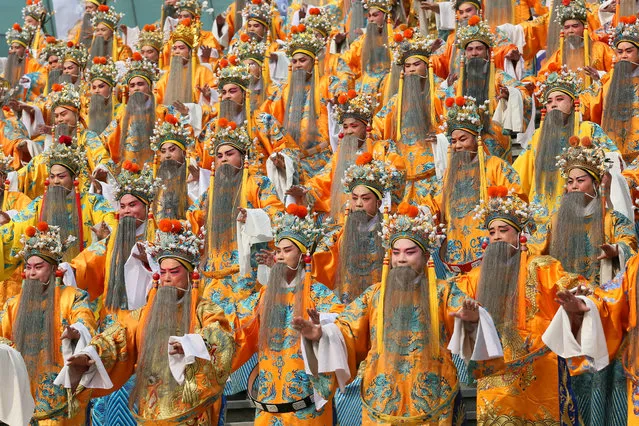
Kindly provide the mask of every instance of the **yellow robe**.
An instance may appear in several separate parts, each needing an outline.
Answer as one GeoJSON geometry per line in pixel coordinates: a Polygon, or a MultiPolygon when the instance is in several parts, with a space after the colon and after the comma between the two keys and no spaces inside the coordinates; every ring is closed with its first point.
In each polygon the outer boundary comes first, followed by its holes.
{"type": "MultiPolygon", "coordinates": [[[[192,88],[192,98],[191,102],[199,104],[200,92],[196,89],[197,85],[201,88],[208,84],[211,88],[215,79],[213,74],[209,68],[203,66],[198,64],[192,64],[195,68],[195,72],[191,82],[192,88]]],[[[167,87],[166,87],[169,80],[169,70],[168,72],[163,73],[159,80],[155,85],[156,103],[158,105],[163,103],[167,87]]]]}
{"type": "MultiPolygon", "coordinates": [[[[600,41],[591,41],[589,63],[591,66],[599,71],[609,72],[613,67],[614,50],[607,44],[600,41]]],[[[543,75],[549,73],[550,63],[560,67],[563,66],[563,53],[561,48],[545,61],[538,74],[539,75],[543,75]]],[[[564,65],[569,66],[569,63],[564,65]]],[[[583,64],[578,67],[583,67],[583,64]]],[[[576,69],[571,71],[577,71],[576,69]]]]}

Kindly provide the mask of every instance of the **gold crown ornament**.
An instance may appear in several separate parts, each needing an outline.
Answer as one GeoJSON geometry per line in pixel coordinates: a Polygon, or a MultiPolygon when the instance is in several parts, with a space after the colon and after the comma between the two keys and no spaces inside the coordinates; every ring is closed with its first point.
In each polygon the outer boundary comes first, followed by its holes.
{"type": "Polygon", "coordinates": [[[475,214],[474,219],[478,221],[480,226],[484,229],[488,229],[491,223],[496,220],[501,220],[511,225],[519,232],[526,230],[533,233],[535,229],[535,218],[541,211],[541,207],[533,202],[529,204],[524,201],[512,191],[510,191],[504,186],[492,186],[488,188],[488,196],[486,200],[481,200],[474,210],[475,214]]]}
{"type": "Polygon", "coordinates": [[[331,18],[330,14],[322,9],[317,7],[310,7],[305,17],[301,21],[302,24],[306,25],[306,27],[312,30],[319,32],[322,36],[326,38],[330,35],[332,29],[332,25],[331,18]]]}
{"type": "Polygon", "coordinates": [[[495,36],[487,22],[481,19],[479,16],[475,15],[468,20],[468,25],[459,27],[457,30],[457,36],[458,44],[461,49],[465,49],[471,42],[478,41],[484,44],[489,48],[493,48],[495,45],[495,36]]]}
{"type": "Polygon", "coordinates": [[[134,52],[131,58],[128,58],[125,64],[125,74],[124,79],[127,85],[132,78],[138,77],[143,78],[148,84],[151,89],[154,83],[159,80],[160,71],[157,65],[143,57],[139,52],[134,52]]]}
{"type": "Polygon", "coordinates": [[[48,61],[51,56],[55,56],[59,58],[60,61],[63,61],[66,48],[68,43],[63,40],[59,40],[52,36],[50,36],[45,39],[45,46],[41,50],[38,58],[38,62],[43,65],[48,65],[48,61]]]}
{"type": "Polygon", "coordinates": [[[8,45],[10,46],[15,43],[17,43],[26,48],[28,48],[31,40],[34,34],[33,31],[34,27],[28,26],[22,27],[20,24],[16,23],[6,32],[6,40],[8,45]]]}
{"type": "Polygon", "coordinates": [[[588,10],[584,0],[561,0],[561,4],[558,6],[557,11],[556,22],[563,25],[566,21],[571,20],[577,20],[586,23],[587,19],[588,10]]]}
{"type": "Polygon", "coordinates": [[[158,152],[165,143],[173,143],[181,149],[186,152],[188,148],[194,144],[194,140],[191,136],[191,132],[188,126],[188,120],[184,119],[180,120],[175,116],[171,114],[166,114],[163,120],[161,119],[157,121],[150,141],[152,150],[158,152]]]}
{"type": "Polygon", "coordinates": [[[281,213],[273,220],[273,228],[276,244],[279,244],[281,240],[287,239],[295,244],[300,250],[304,254],[308,253],[312,254],[318,243],[321,236],[325,234],[328,225],[328,221],[321,221],[317,219],[317,213],[309,213],[305,206],[294,204],[289,204],[286,209],[286,213],[281,213]]]}
{"type": "Polygon", "coordinates": [[[303,53],[312,58],[315,59],[324,47],[326,42],[318,37],[302,23],[291,27],[291,31],[289,37],[289,41],[285,44],[284,49],[288,57],[291,58],[297,53],[303,53]]]}
{"type": "Polygon", "coordinates": [[[76,238],[71,235],[67,237],[66,241],[62,241],[59,227],[47,224],[46,222],[40,222],[33,226],[28,226],[25,231],[20,240],[23,247],[18,253],[16,257],[22,257],[26,262],[31,256],[36,256],[40,257],[53,265],[58,265],[62,260],[64,251],[76,238]]]}
{"type": "Polygon", "coordinates": [[[14,171],[13,163],[15,159],[11,156],[6,156],[2,153],[0,153],[0,176],[7,176],[7,174],[13,171],[14,171]]]}
{"type": "Polygon", "coordinates": [[[382,237],[386,248],[390,249],[397,240],[402,239],[409,239],[415,243],[426,253],[439,249],[443,240],[445,239],[445,230],[443,226],[437,223],[436,218],[432,215],[427,207],[421,206],[415,206],[405,202],[399,204],[395,214],[389,216],[388,220],[384,224],[382,232],[382,237]]]}
{"type": "Polygon", "coordinates": [[[456,0],[455,5],[455,9],[458,10],[461,6],[461,5],[465,3],[469,3],[473,5],[479,10],[483,9],[482,8],[481,0],[456,0]]]}
{"type": "Polygon", "coordinates": [[[366,93],[365,92],[357,93],[354,89],[350,89],[347,93],[342,93],[337,96],[337,103],[334,108],[333,113],[335,120],[339,123],[343,123],[344,119],[349,118],[353,118],[363,122],[368,126],[371,122],[372,118],[378,104],[378,95],[366,93]]]}
{"type": "Polygon", "coordinates": [[[200,0],[179,0],[176,4],[178,11],[187,11],[191,13],[194,17],[199,18],[201,15],[203,9],[208,7],[208,2],[204,1],[205,2],[200,2],[200,0]]]}
{"type": "Polygon", "coordinates": [[[152,47],[159,52],[163,51],[164,38],[163,34],[159,28],[152,24],[148,24],[143,27],[142,31],[140,31],[136,45],[137,49],[140,50],[145,46],[149,46],[152,47]]]}
{"type": "Polygon", "coordinates": [[[23,6],[22,13],[23,19],[29,16],[38,21],[41,25],[45,22],[48,15],[48,12],[41,0],[27,0],[24,8],[23,6]]]}
{"type": "Polygon", "coordinates": [[[60,165],[68,169],[76,178],[86,165],[86,153],[77,144],[77,138],[64,135],[59,137],[57,141],[43,153],[46,164],[48,164],[49,169],[55,165],[60,165]]]}
{"type": "Polygon", "coordinates": [[[363,7],[367,10],[374,8],[379,10],[386,14],[390,13],[395,3],[393,0],[364,0],[363,3],[363,7]]]}
{"type": "Polygon", "coordinates": [[[447,132],[449,136],[456,130],[464,130],[476,136],[482,133],[483,128],[482,115],[486,110],[486,105],[478,106],[474,98],[467,96],[458,96],[454,98],[447,98],[445,102],[447,109],[445,117],[443,127],[447,132]]]}
{"type": "Polygon", "coordinates": [[[589,174],[595,181],[600,182],[607,171],[611,168],[612,164],[606,157],[604,150],[599,146],[594,144],[591,138],[587,136],[580,138],[576,136],[572,136],[569,140],[570,147],[563,149],[562,153],[558,156],[556,166],[560,169],[562,177],[567,179],[571,170],[576,168],[583,170],[589,174]]]}
{"type": "Polygon", "coordinates": [[[550,71],[545,77],[545,79],[537,84],[537,89],[535,94],[542,104],[547,103],[549,94],[555,91],[560,91],[571,97],[573,100],[577,99],[584,89],[584,83],[583,81],[577,72],[571,71],[565,66],[561,67],[557,64],[551,63],[548,69],[550,71]]]}
{"type": "Polygon", "coordinates": [[[617,47],[622,42],[627,42],[632,44],[639,48],[639,26],[636,16],[619,17],[619,23],[614,30],[611,42],[612,46],[617,47]]]}
{"type": "Polygon", "coordinates": [[[435,37],[428,35],[423,35],[418,29],[408,28],[402,31],[396,32],[393,36],[393,42],[391,45],[391,49],[394,63],[398,65],[403,65],[405,60],[411,57],[416,57],[428,64],[430,56],[434,53],[433,48],[436,41],[435,37]]]}
{"type": "Polygon", "coordinates": [[[150,248],[150,254],[158,263],[167,258],[171,258],[176,260],[182,264],[188,271],[193,271],[199,263],[202,249],[203,249],[203,240],[192,232],[189,222],[182,223],[178,220],[163,219],[159,221],[154,241],[150,248]]]}
{"type": "Polygon", "coordinates": [[[358,156],[354,165],[350,166],[346,171],[342,182],[344,186],[344,192],[350,193],[358,186],[363,185],[374,193],[380,200],[384,198],[384,193],[391,190],[401,182],[402,174],[395,169],[390,163],[374,159],[371,153],[365,152],[358,156]]]}
{"type": "Polygon", "coordinates": [[[267,48],[267,44],[263,41],[259,41],[251,37],[245,33],[240,34],[240,40],[234,45],[233,52],[239,59],[241,61],[250,59],[256,62],[260,65],[262,65],[264,61],[267,48]]]}
{"type": "Polygon", "coordinates": [[[116,12],[114,8],[110,7],[104,4],[98,6],[98,10],[93,14],[91,21],[94,28],[99,24],[103,24],[115,32],[118,24],[124,14],[116,12]]]}
{"type": "Polygon", "coordinates": [[[249,67],[240,62],[240,59],[235,55],[229,55],[228,58],[222,58],[218,63],[219,66],[217,74],[218,84],[218,90],[221,90],[227,84],[234,84],[240,87],[246,91],[250,82],[250,76],[249,67]]]}
{"type": "Polygon", "coordinates": [[[90,82],[97,80],[103,81],[111,87],[115,86],[118,73],[115,64],[111,58],[101,57],[95,57],[92,62],[93,62],[92,66],[86,71],[86,80],[90,82]]]}
{"type": "Polygon", "coordinates": [[[244,8],[242,11],[242,15],[244,19],[244,22],[248,22],[249,20],[253,20],[258,22],[265,26],[268,29],[271,23],[273,10],[273,6],[267,1],[263,0],[251,0],[244,8]]]}
{"type": "Polygon", "coordinates": [[[80,43],[76,44],[69,40],[66,44],[63,54],[63,62],[67,62],[67,61],[75,63],[80,69],[84,69],[88,63],[89,54],[85,46],[80,43]]]}
{"type": "Polygon", "coordinates": [[[170,41],[172,44],[178,41],[182,42],[187,45],[190,49],[194,49],[198,47],[200,40],[200,23],[189,18],[185,18],[180,20],[177,26],[171,34],[170,37],[170,41]]]}
{"type": "Polygon", "coordinates": [[[120,173],[116,178],[115,199],[119,200],[125,195],[130,194],[137,198],[146,205],[150,205],[153,201],[161,185],[160,180],[153,177],[153,170],[151,166],[146,163],[143,167],[126,159],[122,165],[122,169],[120,173]]]}
{"type": "Polygon", "coordinates": [[[233,121],[229,121],[224,118],[217,119],[216,127],[216,131],[213,137],[213,141],[211,155],[215,156],[220,146],[229,145],[241,152],[244,156],[248,153],[252,145],[252,141],[248,133],[248,130],[245,123],[239,125],[233,121]]]}
{"type": "Polygon", "coordinates": [[[57,83],[52,85],[50,94],[51,106],[51,110],[53,111],[58,107],[63,107],[77,113],[79,111],[81,104],[80,94],[73,84],[66,82],[62,83],[57,83]]]}

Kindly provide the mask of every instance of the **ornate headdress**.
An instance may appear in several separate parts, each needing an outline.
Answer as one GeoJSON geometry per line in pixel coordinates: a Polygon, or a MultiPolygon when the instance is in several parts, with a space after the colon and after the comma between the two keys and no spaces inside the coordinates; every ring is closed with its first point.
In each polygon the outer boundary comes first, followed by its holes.
{"type": "Polygon", "coordinates": [[[169,258],[177,259],[187,270],[192,271],[199,264],[201,252],[203,248],[203,240],[194,234],[191,230],[188,222],[182,223],[178,220],[162,219],[158,224],[154,242],[150,249],[151,256],[159,263],[164,259],[169,258]]]}
{"type": "Polygon", "coordinates": [[[25,261],[34,255],[42,258],[53,265],[58,265],[62,260],[66,247],[75,240],[75,236],[69,236],[64,243],[61,238],[60,229],[58,226],[49,225],[45,222],[40,222],[35,226],[28,226],[25,230],[25,234],[21,237],[20,241],[23,245],[23,249],[19,251],[17,256],[21,256],[25,261]]]}
{"type": "Polygon", "coordinates": [[[267,1],[257,0],[253,0],[245,6],[242,12],[242,15],[244,19],[244,22],[248,22],[248,20],[254,20],[264,25],[268,29],[270,25],[272,17],[272,6],[267,1]]]}
{"type": "Polygon", "coordinates": [[[488,200],[481,200],[474,210],[475,214],[474,217],[484,229],[488,229],[491,223],[495,220],[501,220],[511,225],[519,232],[527,228],[531,233],[535,228],[535,217],[540,211],[540,206],[534,203],[528,204],[520,198],[513,192],[509,193],[508,189],[503,186],[493,186],[488,188],[488,200]]]}
{"type": "Polygon", "coordinates": [[[369,9],[374,8],[379,10],[386,14],[390,13],[390,12],[393,7],[395,3],[393,0],[368,0],[363,2],[364,9],[369,9]]]}
{"type": "Polygon", "coordinates": [[[343,123],[344,119],[349,118],[354,118],[363,122],[366,124],[370,124],[378,103],[377,99],[377,95],[362,92],[359,94],[354,90],[352,89],[347,92],[338,95],[337,100],[338,101],[334,108],[334,118],[339,123],[343,123]]]}
{"type": "Polygon", "coordinates": [[[235,52],[240,61],[243,61],[247,59],[251,59],[257,62],[261,65],[263,63],[267,47],[266,43],[263,41],[258,41],[248,36],[249,35],[244,33],[240,35],[240,41],[235,44],[235,52]]]}
{"type": "Polygon", "coordinates": [[[16,23],[6,32],[6,41],[9,46],[14,43],[18,43],[26,48],[28,48],[31,40],[33,36],[32,27],[26,27],[24,28],[17,23],[16,23]]]}
{"type": "Polygon", "coordinates": [[[129,194],[137,198],[145,204],[150,205],[153,201],[161,185],[160,179],[153,179],[153,171],[151,166],[146,163],[142,169],[139,165],[127,160],[122,163],[122,169],[120,173],[116,178],[115,199],[120,200],[124,195],[129,194]]]}
{"type": "Polygon", "coordinates": [[[307,14],[301,21],[302,24],[306,25],[307,28],[317,31],[321,33],[323,37],[327,37],[330,35],[332,28],[331,17],[328,13],[317,7],[310,7],[307,14]]]}
{"type": "Polygon", "coordinates": [[[327,227],[327,223],[318,221],[316,212],[309,214],[307,208],[301,205],[291,204],[287,206],[286,213],[280,215],[274,219],[273,229],[277,245],[282,239],[287,239],[294,243],[303,253],[312,253],[314,250],[320,236],[324,234],[327,227]]]}
{"type": "Polygon", "coordinates": [[[416,29],[409,28],[393,34],[393,43],[391,47],[394,64],[403,65],[404,61],[411,57],[417,57],[428,64],[430,55],[433,53],[433,46],[436,41],[434,37],[429,35],[425,36],[416,29]]]}
{"type": "Polygon", "coordinates": [[[626,17],[621,17],[617,26],[614,30],[613,37],[611,41],[613,46],[617,47],[619,43],[623,42],[627,42],[639,47],[639,26],[637,23],[637,16],[628,16],[626,17]]]}
{"type": "Polygon", "coordinates": [[[471,97],[459,96],[455,98],[447,98],[445,102],[447,109],[444,125],[449,136],[455,130],[463,130],[478,136],[483,128],[482,118],[481,114],[485,108],[484,106],[478,106],[475,99],[471,97]]]}
{"type": "Polygon", "coordinates": [[[14,171],[14,169],[13,164],[14,160],[12,156],[5,156],[4,154],[0,153],[0,175],[8,176],[7,175],[8,173],[14,171]]]}
{"type": "Polygon", "coordinates": [[[461,6],[461,5],[465,3],[469,3],[475,6],[478,10],[482,10],[482,5],[481,0],[456,0],[455,5],[455,9],[458,10],[461,6]]]}
{"type": "Polygon", "coordinates": [[[118,73],[115,64],[111,58],[101,57],[95,57],[93,60],[93,65],[87,70],[86,77],[87,81],[91,82],[95,80],[100,80],[112,87],[115,87],[116,79],[118,73]]]}
{"type": "Polygon", "coordinates": [[[185,43],[188,47],[192,49],[196,48],[199,44],[200,40],[200,31],[199,22],[194,21],[188,18],[180,20],[176,28],[171,33],[170,37],[170,41],[172,44],[178,41],[185,43]]]}
{"type": "Polygon", "coordinates": [[[22,10],[22,14],[23,18],[30,16],[42,24],[46,20],[47,14],[47,9],[40,0],[27,0],[26,5],[22,10]]]}
{"type": "Polygon", "coordinates": [[[61,165],[68,169],[74,176],[78,176],[80,172],[86,164],[86,154],[77,144],[77,139],[64,135],[59,137],[58,142],[54,144],[46,151],[43,154],[50,170],[50,168],[55,165],[61,165]]]}
{"type": "Polygon", "coordinates": [[[572,136],[569,140],[571,146],[563,149],[562,155],[558,156],[556,165],[560,169],[562,177],[567,178],[572,169],[577,168],[585,171],[594,179],[598,182],[600,182],[605,173],[611,168],[612,164],[606,158],[604,150],[600,147],[594,144],[591,138],[586,136],[580,139],[576,136],[572,136]]]}
{"type": "Polygon", "coordinates": [[[62,61],[67,47],[67,43],[63,40],[59,40],[54,37],[50,36],[46,38],[46,42],[45,46],[41,50],[38,59],[39,62],[44,65],[47,65],[49,57],[56,56],[62,61]]]}
{"type": "Polygon", "coordinates": [[[57,107],[61,106],[77,113],[79,110],[81,105],[80,94],[76,88],[71,84],[67,82],[59,84],[57,83],[52,85],[50,94],[51,104],[51,110],[54,111],[57,107]]]}
{"type": "Polygon", "coordinates": [[[220,146],[229,145],[235,148],[243,154],[246,154],[250,148],[252,143],[248,133],[247,127],[243,124],[239,126],[234,122],[221,117],[217,123],[217,130],[214,134],[213,139],[213,145],[211,155],[215,155],[220,146]]]}
{"type": "Polygon", "coordinates": [[[199,0],[179,0],[176,4],[178,11],[187,11],[191,13],[196,17],[200,17],[201,15],[202,9],[207,7],[209,5],[205,0],[202,4],[199,0]]]}
{"type": "Polygon", "coordinates": [[[562,0],[560,6],[558,4],[556,21],[560,24],[564,24],[568,20],[577,20],[585,23],[587,19],[587,15],[588,11],[584,0],[562,0]]]}
{"type": "Polygon", "coordinates": [[[583,89],[583,81],[576,72],[568,70],[569,69],[565,66],[561,68],[554,64],[549,67],[550,72],[542,82],[537,84],[537,90],[535,94],[543,105],[547,102],[549,94],[554,91],[560,91],[568,95],[574,100],[580,95],[583,89]]]}
{"type": "Polygon", "coordinates": [[[84,69],[86,67],[89,55],[87,50],[85,46],[81,44],[75,44],[69,40],[66,45],[63,54],[63,61],[69,61],[75,63],[80,69],[84,69]]]}
{"type": "Polygon", "coordinates": [[[390,249],[398,239],[408,239],[414,242],[425,252],[431,252],[439,248],[445,237],[443,226],[436,223],[436,220],[427,207],[421,206],[417,207],[403,201],[398,207],[396,214],[390,216],[388,222],[384,223],[382,234],[385,246],[390,249]]]}
{"type": "Polygon", "coordinates": [[[325,41],[317,37],[312,31],[308,30],[304,24],[300,24],[291,28],[290,40],[286,43],[284,48],[287,55],[290,58],[297,53],[303,53],[315,59],[319,53],[325,46],[325,41]]]}
{"type": "Polygon", "coordinates": [[[152,24],[144,25],[143,30],[139,32],[138,40],[136,46],[139,51],[145,46],[151,46],[159,52],[161,52],[163,48],[164,40],[163,34],[159,28],[152,24]]]}
{"type": "Polygon", "coordinates": [[[401,178],[401,174],[389,163],[385,163],[382,161],[373,159],[372,154],[368,152],[364,152],[356,159],[356,163],[348,168],[345,172],[343,182],[345,193],[351,193],[355,187],[362,185],[366,187],[376,194],[380,201],[383,197],[385,192],[391,189],[401,178]]]}
{"type": "Polygon", "coordinates": [[[234,84],[239,86],[245,90],[248,88],[250,81],[250,74],[248,66],[242,64],[236,55],[231,55],[227,58],[223,58],[218,62],[219,66],[217,75],[218,81],[218,90],[222,90],[225,84],[234,84]]]}
{"type": "Polygon", "coordinates": [[[106,5],[107,1],[108,0],[86,0],[89,2],[94,4],[99,7],[101,5],[106,5]]]}
{"type": "Polygon", "coordinates": [[[127,85],[133,77],[140,77],[147,81],[150,88],[152,88],[154,83],[159,79],[159,74],[160,72],[156,64],[142,57],[142,56],[139,52],[135,52],[127,61],[125,65],[126,69],[125,78],[127,85]]]}
{"type": "Polygon", "coordinates": [[[495,37],[488,23],[480,18],[479,16],[475,15],[468,20],[468,25],[459,27],[457,30],[457,36],[458,44],[461,49],[465,49],[469,43],[476,41],[481,42],[490,48],[495,47],[495,37]]]}
{"type": "Polygon", "coordinates": [[[185,120],[179,120],[175,115],[167,114],[164,118],[157,121],[153,132],[153,136],[150,139],[151,147],[155,152],[159,151],[162,145],[166,143],[172,143],[174,144],[184,151],[194,143],[189,127],[187,127],[188,122],[185,120]]]}
{"type": "Polygon", "coordinates": [[[116,12],[114,8],[110,7],[104,4],[98,6],[98,11],[95,12],[91,20],[93,27],[96,27],[99,23],[103,24],[108,27],[112,30],[115,31],[120,20],[124,15],[124,14],[116,12]]]}

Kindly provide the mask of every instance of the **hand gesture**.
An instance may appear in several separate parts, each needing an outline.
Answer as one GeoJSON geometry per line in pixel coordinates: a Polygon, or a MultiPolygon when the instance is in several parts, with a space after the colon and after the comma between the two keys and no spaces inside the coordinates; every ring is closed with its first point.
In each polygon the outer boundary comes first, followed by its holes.
{"type": "Polygon", "coordinates": [[[478,310],[479,306],[478,302],[472,299],[466,299],[463,303],[461,308],[457,311],[449,314],[464,321],[475,323],[479,322],[479,312],[478,310]]]}
{"type": "Polygon", "coordinates": [[[212,48],[211,46],[201,46],[201,51],[202,53],[201,58],[202,62],[207,63],[209,60],[211,56],[212,48]]]}
{"type": "Polygon", "coordinates": [[[74,393],[82,377],[95,362],[86,355],[84,354],[80,354],[72,356],[68,359],[66,365],[68,366],[69,374],[71,382],[71,388],[74,393]]]}
{"type": "Polygon", "coordinates": [[[266,249],[263,249],[259,251],[259,252],[255,254],[255,258],[258,264],[265,265],[269,267],[272,267],[275,263],[275,261],[274,252],[266,249]]]}
{"type": "Polygon", "coordinates": [[[458,74],[456,73],[451,73],[453,74],[449,74],[447,78],[447,83],[448,87],[452,87],[458,78],[458,74]]]}
{"type": "Polygon", "coordinates": [[[11,220],[11,219],[7,213],[3,211],[0,211],[0,226],[4,225],[10,222],[11,220]]]}
{"type": "Polygon", "coordinates": [[[187,179],[187,183],[196,182],[200,181],[199,180],[200,172],[200,168],[197,165],[191,164],[188,165],[189,174],[187,179]]]}
{"type": "Polygon", "coordinates": [[[278,170],[279,171],[284,171],[286,166],[285,165],[285,161],[284,156],[280,153],[275,153],[271,158],[272,161],[275,166],[278,170]]]}
{"type": "Polygon", "coordinates": [[[241,223],[245,223],[247,218],[247,213],[246,209],[239,207],[238,208],[238,212],[237,221],[241,223]]]}
{"type": "Polygon", "coordinates": [[[198,90],[204,98],[208,101],[210,100],[211,96],[211,89],[208,83],[202,87],[198,85],[196,85],[196,90],[198,90]]]}
{"type": "Polygon", "coordinates": [[[590,310],[584,301],[571,292],[567,290],[564,290],[557,292],[555,302],[559,303],[564,309],[567,313],[572,314],[582,314],[590,310]]]}
{"type": "Polygon", "coordinates": [[[597,258],[597,260],[608,259],[613,259],[619,256],[618,248],[616,246],[605,243],[600,246],[602,252],[597,258]]]}
{"type": "Polygon", "coordinates": [[[303,187],[298,185],[294,185],[285,192],[285,194],[290,196],[294,198],[297,204],[304,204],[305,200],[305,196],[308,191],[307,189],[303,187]]]}
{"type": "Polygon", "coordinates": [[[146,252],[146,248],[144,244],[140,242],[139,241],[136,245],[139,253],[132,252],[132,257],[140,261],[147,270],[151,270],[148,260],[148,257],[146,252]]]}
{"type": "Polygon", "coordinates": [[[181,343],[177,342],[175,342],[171,344],[172,346],[170,350],[169,351],[169,355],[174,355],[179,354],[183,355],[184,353],[183,347],[182,347],[181,343]]]}
{"type": "Polygon", "coordinates": [[[61,337],[62,340],[66,339],[75,340],[79,340],[81,336],[79,331],[69,326],[67,326],[64,331],[61,337]]]}
{"type": "Polygon", "coordinates": [[[292,322],[292,326],[295,330],[299,331],[304,338],[313,341],[319,341],[322,336],[322,330],[321,325],[315,324],[311,321],[298,316],[294,318],[292,322]]]}
{"type": "Polygon", "coordinates": [[[584,66],[583,70],[587,76],[588,76],[594,81],[599,81],[600,77],[598,72],[594,67],[590,66],[584,66]]]}
{"type": "Polygon", "coordinates": [[[180,101],[176,101],[171,105],[182,115],[187,115],[189,112],[188,108],[185,105],[185,104],[180,101]]]}
{"type": "Polygon", "coordinates": [[[102,240],[106,238],[110,235],[111,232],[107,224],[103,221],[102,222],[90,228],[95,233],[98,240],[102,240]]]}

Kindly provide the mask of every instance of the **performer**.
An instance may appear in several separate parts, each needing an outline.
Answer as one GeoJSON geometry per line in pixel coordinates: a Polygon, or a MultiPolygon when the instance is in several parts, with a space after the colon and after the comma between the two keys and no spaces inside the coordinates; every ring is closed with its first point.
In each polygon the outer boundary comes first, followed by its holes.
{"type": "Polygon", "coordinates": [[[93,57],[93,64],[87,71],[86,81],[90,84],[91,92],[88,102],[88,130],[92,131],[100,135],[110,123],[119,105],[117,102],[115,91],[117,72],[115,65],[110,58],[102,57],[93,57]]]}
{"type": "Polygon", "coordinates": [[[90,55],[90,59],[97,57],[110,57],[114,62],[126,60],[132,53],[131,48],[123,42],[123,40],[117,35],[118,23],[124,15],[115,11],[115,9],[104,4],[101,4],[91,17],[91,22],[93,29],[93,38],[89,48],[90,55]]]}

